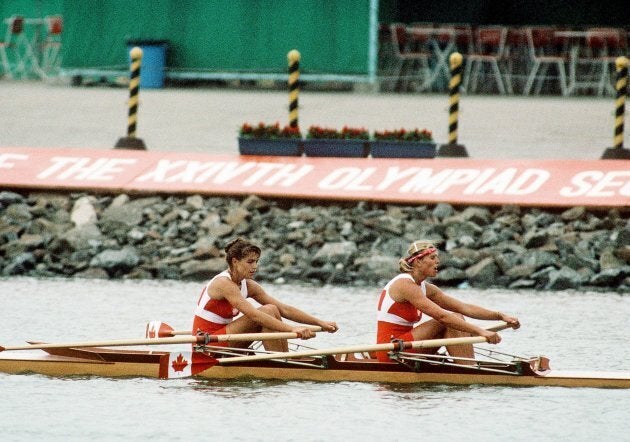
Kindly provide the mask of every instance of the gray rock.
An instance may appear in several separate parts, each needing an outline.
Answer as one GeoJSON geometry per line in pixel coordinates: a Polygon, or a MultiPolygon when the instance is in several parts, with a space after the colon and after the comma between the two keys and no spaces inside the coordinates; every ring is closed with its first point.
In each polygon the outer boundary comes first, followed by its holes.
{"type": "Polygon", "coordinates": [[[13,204],[22,203],[26,200],[22,195],[13,192],[7,191],[0,191],[0,210],[4,206],[8,206],[13,204]]]}
{"type": "Polygon", "coordinates": [[[590,277],[589,283],[595,286],[604,287],[613,287],[617,285],[622,285],[623,280],[630,277],[630,266],[626,266],[622,268],[608,269],[604,270],[597,274],[590,277]]]}
{"type": "Polygon", "coordinates": [[[97,219],[96,212],[92,203],[92,198],[85,196],[76,200],[72,209],[70,217],[75,226],[79,228],[87,224],[92,224],[96,223],[97,219]]]}
{"type": "Polygon", "coordinates": [[[547,290],[562,290],[580,287],[582,280],[582,278],[580,274],[574,270],[568,267],[563,267],[558,270],[552,270],[548,275],[548,281],[544,288],[547,290]]]}
{"type": "Polygon", "coordinates": [[[203,208],[204,206],[204,201],[202,196],[197,194],[198,195],[192,195],[187,197],[186,200],[186,206],[187,206],[194,210],[199,210],[203,208]]]}
{"type": "Polygon", "coordinates": [[[250,212],[246,208],[242,207],[237,207],[230,209],[224,218],[224,222],[230,226],[235,227],[240,224],[247,220],[250,216],[250,212]]]}
{"type": "Polygon", "coordinates": [[[519,279],[509,284],[508,288],[517,290],[518,289],[527,289],[534,288],[536,285],[536,281],[532,279],[519,279]]]}
{"type": "Polygon", "coordinates": [[[531,266],[536,269],[540,269],[544,267],[553,266],[558,265],[558,260],[556,256],[552,253],[544,251],[536,250],[532,250],[525,252],[521,258],[521,263],[527,265],[531,266]]]}
{"type": "Polygon", "coordinates": [[[104,269],[100,268],[89,268],[74,274],[74,277],[78,278],[91,279],[109,279],[109,275],[104,269]]]}
{"type": "Polygon", "coordinates": [[[535,266],[526,264],[522,264],[518,265],[515,265],[506,270],[504,274],[512,278],[526,278],[534,273],[536,269],[535,266]]]}
{"type": "Polygon", "coordinates": [[[523,235],[522,243],[525,247],[530,249],[540,247],[546,244],[549,237],[548,233],[543,230],[530,230],[523,235]]]}
{"type": "Polygon", "coordinates": [[[331,263],[340,263],[345,264],[349,263],[351,257],[355,255],[357,251],[357,246],[354,242],[346,241],[341,241],[343,242],[327,243],[317,251],[312,260],[314,265],[323,265],[331,263]]]}
{"type": "Polygon", "coordinates": [[[190,280],[206,280],[211,278],[227,268],[227,264],[224,258],[213,258],[201,261],[193,260],[186,261],[180,266],[182,278],[190,280]]]}
{"type": "Polygon", "coordinates": [[[126,247],[120,250],[113,250],[109,249],[103,251],[94,257],[90,262],[90,266],[95,267],[99,267],[108,270],[118,270],[127,271],[133,268],[139,263],[140,259],[134,247],[126,247]]]}
{"type": "Polygon", "coordinates": [[[124,225],[130,227],[138,226],[143,221],[143,208],[142,204],[126,203],[128,204],[116,205],[111,205],[103,212],[99,221],[103,224],[107,223],[124,225]]]}
{"type": "Polygon", "coordinates": [[[261,210],[266,209],[270,207],[269,203],[263,199],[255,195],[249,195],[241,204],[242,207],[247,210],[261,210]]]}
{"type": "Polygon", "coordinates": [[[602,271],[620,268],[624,266],[625,264],[621,259],[617,258],[615,254],[615,250],[611,248],[608,248],[601,251],[599,259],[599,266],[602,271]]]}
{"type": "Polygon", "coordinates": [[[454,208],[450,204],[444,203],[438,203],[435,207],[432,212],[432,215],[441,220],[442,220],[454,214],[455,212],[454,208]]]}
{"type": "Polygon", "coordinates": [[[15,203],[10,205],[6,208],[2,217],[5,220],[9,223],[16,224],[24,224],[33,219],[33,216],[30,212],[29,205],[22,203],[15,203]]]}
{"type": "Polygon", "coordinates": [[[491,220],[490,212],[487,208],[483,207],[469,206],[464,209],[461,214],[461,217],[465,220],[469,221],[479,226],[484,226],[489,224],[491,220]]]}
{"type": "Polygon", "coordinates": [[[209,227],[207,229],[208,234],[217,238],[221,238],[225,237],[229,235],[234,231],[233,227],[227,224],[219,223],[221,224],[216,224],[209,227]]]}
{"type": "Polygon", "coordinates": [[[618,248],[613,251],[614,255],[618,258],[623,261],[627,264],[630,264],[630,245],[625,245],[623,246],[618,248]]]}
{"type": "Polygon", "coordinates": [[[361,269],[361,271],[368,274],[370,280],[376,280],[391,279],[392,276],[398,273],[398,259],[397,259],[390,256],[376,255],[374,256],[360,257],[354,260],[353,265],[361,269]]]}
{"type": "Polygon", "coordinates": [[[461,269],[451,267],[447,267],[439,271],[437,278],[434,280],[439,283],[444,283],[451,286],[459,284],[467,279],[467,275],[465,271],[461,269]]]}
{"type": "Polygon", "coordinates": [[[96,244],[100,244],[104,239],[98,227],[93,224],[87,224],[80,227],[71,229],[59,236],[59,238],[66,241],[72,250],[77,250],[91,248],[96,244]]]}
{"type": "Polygon", "coordinates": [[[561,219],[565,221],[572,221],[577,220],[583,217],[586,213],[586,208],[582,206],[576,206],[565,211],[560,215],[561,219]]]}
{"type": "Polygon", "coordinates": [[[478,263],[466,269],[465,273],[468,279],[473,285],[481,287],[490,287],[494,285],[496,280],[500,273],[499,269],[492,257],[488,257],[483,259],[478,263]]]}
{"type": "Polygon", "coordinates": [[[29,252],[25,252],[20,254],[13,258],[11,260],[8,265],[6,265],[2,271],[3,276],[7,276],[18,275],[26,273],[35,267],[36,263],[36,260],[33,254],[29,252]]]}

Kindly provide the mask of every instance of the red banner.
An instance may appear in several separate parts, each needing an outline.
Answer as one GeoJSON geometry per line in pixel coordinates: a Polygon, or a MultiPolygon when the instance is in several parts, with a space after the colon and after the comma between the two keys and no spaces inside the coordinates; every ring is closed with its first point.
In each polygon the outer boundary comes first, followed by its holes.
{"type": "Polygon", "coordinates": [[[0,185],[5,188],[88,190],[136,193],[177,193],[211,195],[244,195],[255,194],[260,196],[304,199],[359,200],[416,204],[446,202],[453,204],[544,206],[630,207],[630,160],[480,160],[464,158],[404,159],[281,157],[264,157],[229,155],[213,155],[122,150],[21,148],[0,148],[0,185]]]}

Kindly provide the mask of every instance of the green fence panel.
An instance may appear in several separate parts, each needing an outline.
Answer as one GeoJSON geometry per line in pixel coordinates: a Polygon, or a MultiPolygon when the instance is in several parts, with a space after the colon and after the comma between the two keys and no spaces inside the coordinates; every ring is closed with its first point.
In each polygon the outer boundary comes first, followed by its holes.
{"type": "Polygon", "coordinates": [[[114,0],[83,1],[71,0],[11,0],[0,3],[0,11],[6,17],[16,13],[29,17],[42,17],[46,15],[61,14],[64,20],[62,68],[124,68],[127,64],[127,42],[131,39],[168,40],[169,44],[167,67],[172,70],[194,71],[269,72],[286,73],[287,65],[286,54],[292,49],[298,49],[302,55],[301,67],[303,72],[366,75],[368,70],[370,0],[347,0],[341,1],[319,0],[114,0]]]}

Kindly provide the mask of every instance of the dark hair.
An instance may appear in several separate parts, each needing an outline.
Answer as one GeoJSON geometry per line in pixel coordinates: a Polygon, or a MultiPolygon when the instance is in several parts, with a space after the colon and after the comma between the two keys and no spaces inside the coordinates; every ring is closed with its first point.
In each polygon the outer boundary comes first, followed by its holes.
{"type": "Polygon", "coordinates": [[[259,257],[261,254],[261,249],[256,245],[244,239],[240,238],[236,238],[227,244],[224,250],[226,254],[226,260],[229,267],[233,258],[235,258],[238,260],[243,259],[247,255],[251,253],[256,253],[259,257]]]}

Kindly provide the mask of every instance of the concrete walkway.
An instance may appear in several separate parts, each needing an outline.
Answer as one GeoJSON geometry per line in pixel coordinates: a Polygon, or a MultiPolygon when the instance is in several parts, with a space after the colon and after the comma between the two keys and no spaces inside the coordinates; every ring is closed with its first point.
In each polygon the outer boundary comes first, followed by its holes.
{"type": "MultiPolygon", "coordinates": [[[[469,96],[463,95],[460,100],[459,143],[465,145],[471,158],[490,159],[599,159],[606,148],[611,147],[614,127],[614,98],[598,98],[469,96]]],[[[136,137],[143,139],[149,150],[237,154],[237,130],[243,122],[287,123],[288,117],[288,93],[282,91],[217,88],[167,88],[141,90],[136,137]]],[[[57,147],[71,147],[111,149],[120,137],[126,136],[128,90],[124,87],[72,87],[65,84],[0,80],[0,93],[2,97],[0,146],[57,147]]],[[[299,122],[304,132],[312,124],[341,128],[345,125],[366,127],[369,131],[400,128],[426,128],[433,131],[436,142],[445,144],[448,133],[448,96],[416,94],[375,94],[352,92],[313,92],[306,90],[299,94],[299,122]]],[[[626,129],[624,147],[630,145],[626,129]]],[[[629,127],[630,120],[626,112],[625,127],[629,127]]]]}

